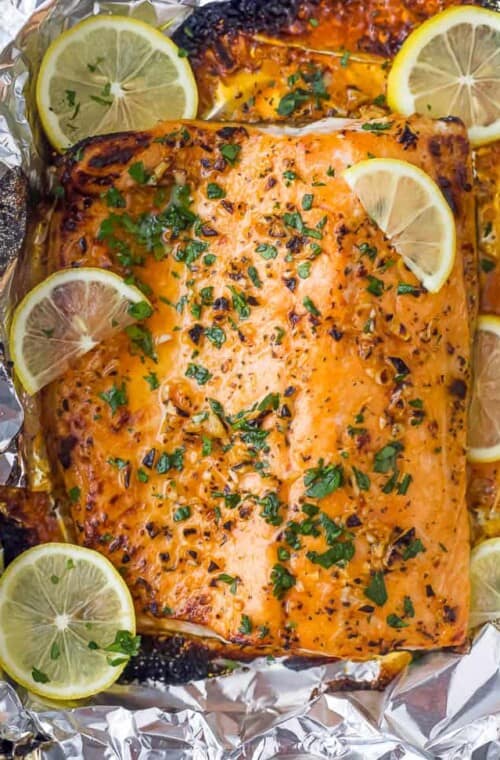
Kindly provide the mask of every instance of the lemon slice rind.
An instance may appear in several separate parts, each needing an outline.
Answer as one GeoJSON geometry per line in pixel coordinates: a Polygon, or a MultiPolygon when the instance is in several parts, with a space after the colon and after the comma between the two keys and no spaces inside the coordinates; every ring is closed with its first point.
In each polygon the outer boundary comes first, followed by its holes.
{"type": "Polygon", "coordinates": [[[469,622],[472,628],[488,622],[500,620],[500,538],[492,538],[481,543],[472,550],[470,564],[471,586],[471,608],[469,622]]]}
{"type": "MultiPolygon", "coordinates": [[[[462,6],[448,9],[426,21],[409,35],[397,54],[388,77],[387,92],[387,102],[392,111],[407,115],[415,114],[416,108],[415,102],[419,95],[411,91],[410,78],[417,66],[419,58],[423,50],[435,39],[443,36],[448,32],[461,24],[472,26],[469,37],[472,45],[476,44],[477,27],[488,27],[500,37],[500,13],[476,6],[462,6]]],[[[452,105],[458,112],[447,113],[446,110],[438,112],[429,104],[422,113],[433,117],[458,116],[467,123],[469,139],[473,145],[482,145],[498,139],[500,135],[500,102],[496,103],[498,118],[490,124],[473,123],[471,116],[477,115],[477,104],[474,104],[474,97],[460,97],[471,92],[470,85],[475,72],[465,72],[459,76],[453,72],[441,70],[442,84],[438,78],[440,74],[439,66],[425,65],[421,69],[429,72],[429,90],[434,89],[438,95],[438,101],[447,102],[446,91],[450,90],[451,102],[456,104],[457,96],[453,102],[453,87],[463,87],[457,94],[463,105],[467,102],[469,114],[461,113],[459,107],[452,105]]],[[[495,79],[500,90],[500,51],[490,61],[490,65],[494,66],[495,79]]],[[[478,57],[473,46],[468,57],[470,67],[474,53],[474,60],[478,57]]],[[[490,92],[483,86],[485,94],[481,96],[490,99],[490,92]]],[[[457,57],[451,49],[450,60],[457,61],[457,57]]],[[[446,47],[450,50],[449,40],[446,36],[446,47]]],[[[476,81],[485,81],[485,77],[476,81]]],[[[490,58],[488,53],[483,58],[490,58]]],[[[480,63],[476,71],[481,67],[480,63]]]]}
{"type": "Polygon", "coordinates": [[[135,636],[135,616],[132,598],[123,578],[105,557],[97,552],[74,545],[53,543],[40,545],[23,553],[10,564],[0,580],[0,664],[12,679],[37,695],[56,700],[71,700],[85,698],[104,690],[114,683],[126,665],[128,658],[106,652],[105,647],[113,642],[117,631],[126,631],[135,636]],[[33,677],[33,667],[49,679],[45,683],[33,677]],[[114,666],[109,663],[108,658],[121,661],[114,666]],[[97,649],[92,648],[94,640],[100,645],[97,649]]]}
{"type": "Polygon", "coordinates": [[[42,61],[36,87],[36,100],[41,121],[48,138],[56,149],[63,150],[85,138],[100,134],[147,129],[159,121],[194,118],[197,112],[198,102],[197,86],[188,59],[179,55],[179,50],[172,40],[150,25],[137,19],[124,16],[101,15],[86,19],[57,37],[48,48],[42,61]]]}
{"type": "Polygon", "coordinates": [[[136,321],[128,312],[128,305],[147,301],[146,297],[136,286],[126,284],[122,278],[110,271],[91,267],[81,267],[61,270],[50,276],[29,292],[15,309],[11,326],[9,347],[16,374],[25,390],[32,395],[65,371],[73,360],[85,354],[103,340],[118,332],[136,321]],[[101,291],[102,304],[96,303],[95,298],[87,306],[92,309],[94,321],[97,325],[95,333],[86,331],[85,315],[81,309],[73,317],[69,314],[64,315],[58,305],[51,306],[53,296],[57,293],[64,295],[65,288],[87,288],[93,288],[101,291]],[[49,310],[48,321],[43,328],[40,318],[35,319],[35,315],[43,311],[45,304],[49,310]],[[109,323],[104,319],[109,313],[109,323]]]}
{"type": "MultiPolygon", "coordinates": [[[[368,214],[379,226],[403,259],[405,263],[430,293],[438,292],[448,278],[454,266],[456,242],[455,222],[451,210],[438,186],[424,171],[412,164],[398,159],[382,158],[363,160],[346,169],[343,175],[351,189],[355,193],[368,214]],[[416,256],[404,255],[408,249],[404,234],[405,230],[415,223],[418,232],[418,214],[434,212],[439,225],[440,238],[429,241],[427,232],[434,227],[426,223],[421,225],[423,251],[429,251],[429,246],[439,249],[438,261],[426,262],[427,272],[420,266],[416,256]],[[405,209],[397,189],[399,182],[404,182],[418,192],[423,207],[410,208],[405,219],[405,209]],[[366,180],[364,190],[361,185],[366,180]]],[[[412,193],[407,193],[413,203],[412,193]]],[[[416,241],[411,240],[412,247],[416,241]]]]}
{"type": "MultiPolygon", "coordinates": [[[[490,446],[469,446],[468,451],[468,460],[474,463],[490,463],[500,460],[500,439],[497,444],[490,446]]],[[[498,349],[500,352],[500,317],[495,315],[479,315],[476,327],[476,340],[479,332],[486,332],[495,335],[498,339],[498,349]]],[[[469,416],[469,428],[478,422],[480,416],[475,412],[476,402],[479,403],[480,399],[476,399],[477,387],[475,384],[471,410],[469,416]]],[[[474,371],[476,378],[476,383],[478,377],[482,370],[481,366],[475,366],[474,371]]],[[[500,397],[500,376],[493,378],[492,382],[498,385],[500,397]]],[[[491,362],[494,358],[494,353],[490,352],[486,356],[486,361],[491,362]]],[[[479,358],[476,353],[476,365],[479,365],[479,358]]],[[[498,417],[500,418],[500,410],[498,410],[498,417]]],[[[500,420],[499,418],[498,425],[500,428],[500,420]]]]}

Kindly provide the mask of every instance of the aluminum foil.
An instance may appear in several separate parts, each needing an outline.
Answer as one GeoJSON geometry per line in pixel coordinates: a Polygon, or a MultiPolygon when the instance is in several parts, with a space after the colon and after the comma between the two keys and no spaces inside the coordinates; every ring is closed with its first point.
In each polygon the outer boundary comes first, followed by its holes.
{"type": "MultiPolygon", "coordinates": [[[[360,664],[340,662],[297,670],[282,662],[259,660],[224,676],[180,686],[166,686],[153,683],[116,686],[82,706],[65,707],[50,705],[0,679],[0,757],[23,756],[57,760],[64,758],[135,760],[250,760],[336,758],[348,760],[397,760],[401,759],[500,760],[500,631],[488,624],[478,634],[468,654],[432,653],[420,658],[400,674],[384,691],[374,690],[382,670],[376,661],[360,664]],[[341,691],[343,685],[357,683],[352,691],[341,691]]],[[[173,31],[189,14],[193,6],[205,4],[206,0],[112,0],[100,3],[94,0],[0,0],[0,319],[0,484],[23,485],[25,476],[16,441],[22,422],[22,408],[13,386],[4,349],[3,323],[8,315],[12,273],[24,239],[27,183],[36,191],[46,183],[44,146],[32,107],[34,76],[47,43],[71,23],[96,12],[129,13],[173,31]]]]}

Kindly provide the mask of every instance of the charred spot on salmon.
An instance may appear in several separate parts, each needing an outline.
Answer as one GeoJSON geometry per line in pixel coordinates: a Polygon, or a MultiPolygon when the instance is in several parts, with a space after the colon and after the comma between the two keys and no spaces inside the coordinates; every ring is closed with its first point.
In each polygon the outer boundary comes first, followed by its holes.
{"type": "Polygon", "coordinates": [[[59,440],[59,450],[58,457],[62,467],[66,470],[71,467],[71,453],[78,443],[78,439],[74,435],[69,435],[59,440]]]}
{"type": "Polygon", "coordinates": [[[467,385],[465,381],[461,379],[454,379],[449,386],[449,390],[452,395],[462,400],[466,399],[467,393],[467,385]]]}

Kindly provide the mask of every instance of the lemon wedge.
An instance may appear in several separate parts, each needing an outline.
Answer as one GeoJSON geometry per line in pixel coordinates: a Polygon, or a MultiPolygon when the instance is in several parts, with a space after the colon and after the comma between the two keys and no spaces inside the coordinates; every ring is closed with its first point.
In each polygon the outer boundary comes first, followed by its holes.
{"type": "Polygon", "coordinates": [[[89,136],[123,131],[149,129],[158,121],[193,118],[197,114],[198,92],[190,64],[174,43],[155,28],[139,20],[129,17],[102,15],[84,20],[56,38],[44,55],[37,82],[36,99],[41,121],[48,138],[56,149],[62,150],[89,136]]]}
{"type": "Polygon", "coordinates": [[[10,564],[0,580],[0,664],[15,681],[31,691],[53,700],[72,700],[87,697],[107,688],[117,679],[132,654],[137,653],[140,638],[135,636],[135,614],[131,595],[122,577],[105,557],[97,552],[74,545],[53,543],[37,546],[25,552],[10,564]]]}
{"type": "Polygon", "coordinates": [[[425,172],[411,164],[397,159],[369,159],[355,164],[344,171],[344,178],[363,206],[370,218],[374,220],[389,239],[396,250],[403,258],[406,264],[429,292],[437,292],[446,281],[452,269],[455,257],[455,224],[453,215],[439,187],[425,172]]]}
{"type": "Polygon", "coordinates": [[[434,117],[457,116],[466,124],[472,144],[478,145],[493,141],[500,137],[500,13],[475,6],[461,6],[444,11],[425,22],[410,35],[401,48],[395,59],[388,79],[387,102],[392,110],[408,115],[416,112],[434,117]]]}
{"type": "Polygon", "coordinates": [[[485,541],[474,548],[471,554],[470,572],[471,576],[471,601],[470,624],[473,627],[492,621],[500,619],[500,538],[494,538],[485,541]]]}
{"type": "Polygon", "coordinates": [[[26,391],[32,395],[66,371],[72,361],[86,353],[98,344],[140,319],[150,316],[153,309],[138,288],[128,284],[118,275],[103,269],[84,267],[62,270],[50,276],[27,294],[14,311],[10,334],[10,351],[16,373],[26,391]]]}
{"type": "Polygon", "coordinates": [[[491,462],[500,460],[500,317],[492,315],[483,315],[478,318],[474,344],[473,364],[474,370],[474,380],[472,398],[469,412],[468,435],[468,455],[471,462],[491,462]]]}

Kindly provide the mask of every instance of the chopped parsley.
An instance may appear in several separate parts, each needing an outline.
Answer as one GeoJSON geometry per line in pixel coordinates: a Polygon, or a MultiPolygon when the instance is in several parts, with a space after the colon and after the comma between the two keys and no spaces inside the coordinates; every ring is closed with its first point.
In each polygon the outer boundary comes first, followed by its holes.
{"type": "Polygon", "coordinates": [[[408,294],[418,297],[421,293],[421,289],[417,286],[415,286],[409,283],[399,282],[397,288],[397,295],[404,295],[408,294]]]}
{"type": "Polygon", "coordinates": [[[126,469],[129,465],[129,460],[126,460],[120,457],[110,457],[107,459],[107,463],[119,470],[126,469]]]}
{"type": "Polygon", "coordinates": [[[182,471],[184,464],[184,459],[183,459],[185,450],[184,447],[177,447],[172,453],[164,452],[161,454],[156,465],[156,469],[159,474],[165,474],[172,470],[182,471]]]}
{"type": "Polygon", "coordinates": [[[134,635],[130,632],[126,630],[119,630],[116,634],[113,642],[104,648],[105,652],[117,653],[124,656],[113,660],[108,658],[109,665],[117,666],[122,664],[131,657],[139,654],[141,639],[139,635],[134,635]]]}
{"type": "Polygon", "coordinates": [[[50,678],[48,677],[46,673],[43,672],[35,667],[33,667],[31,673],[33,680],[37,683],[46,683],[50,682],[50,678]]]}
{"type": "Polygon", "coordinates": [[[143,377],[143,378],[148,384],[150,388],[150,390],[156,390],[159,386],[160,384],[156,373],[151,371],[148,375],[143,377]]]}
{"type": "Polygon", "coordinates": [[[134,324],[127,327],[125,331],[134,346],[136,346],[142,353],[156,362],[157,358],[154,348],[152,335],[149,329],[143,326],[134,324]]]}
{"type": "Polygon", "coordinates": [[[377,571],[371,577],[369,584],[364,590],[365,596],[379,606],[383,606],[386,602],[388,598],[383,572],[377,571]]]}
{"type": "Polygon", "coordinates": [[[355,552],[353,543],[350,540],[345,542],[335,542],[335,544],[323,553],[319,553],[315,551],[309,551],[306,556],[313,564],[318,564],[327,570],[334,565],[342,567],[350,561],[354,555],[355,552]]]}
{"type": "Polygon", "coordinates": [[[397,487],[397,493],[400,495],[406,495],[409,487],[413,479],[411,474],[406,473],[402,478],[397,487]]]}
{"type": "Polygon", "coordinates": [[[141,482],[146,484],[149,480],[149,476],[147,472],[142,468],[137,469],[137,479],[141,482]]]}
{"type": "Polygon", "coordinates": [[[73,486],[68,492],[68,496],[71,503],[77,503],[79,500],[81,495],[81,491],[79,487],[77,486],[73,486]]]}
{"type": "Polygon", "coordinates": [[[371,261],[375,261],[378,252],[377,248],[369,243],[361,243],[357,247],[362,256],[367,256],[371,261]]]}
{"type": "Polygon", "coordinates": [[[377,132],[382,132],[387,130],[391,128],[393,122],[368,122],[361,125],[361,128],[366,131],[377,132]]]}
{"type": "Polygon", "coordinates": [[[133,180],[139,184],[146,184],[149,180],[151,175],[147,172],[142,161],[140,161],[131,165],[128,170],[128,174],[132,177],[133,180]]]}
{"type": "Polygon", "coordinates": [[[210,199],[221,199],[226,197],[226,192],[221,186],[216,183],[210,182],[207,186],[207,197],[210,199]]]}
{"type": "Polygon", "coordinates": [[[108,207],[119,208],[123,208],[127,205],[125,199],[121,193],[114,187],[110,187],[104,195],[108,207]]]}
{"type": "Polygon", "coordinates": [[[194,363],[189,363],[185,375],[186,377],[195,379],[198,385],[202,386],[206,384],[213,376],[206,368],[201,365],[194,363]]]}
{"type": "Polygon", "coordinates": [[[184,506],[176,509],[173,514],[173,518],[174,522],[179,522],[184,521],[191,516],[191,508],[188,506],[184,506]]]}
{"type": "Polygon", "coordinates": [[[259,275],[257,269],[253,266],[249,266],[247,271],[250,279],[255,287],[260,289],[262,286],[262,282],[259,277],[259,275]]]}
{"type": "Polygon", "coordinates": [[[244,293],[238,290],[233,286],[229,286],[229,290],[231,291],[232,295],[232,303],[233,307],[237,312],[241,319],[247,319],[250,315],[251,311],[244,293]]]}
{"type": "Polygon", "coordinates": [[[370,479],[368,475],[367,475],[357,468],[353,466],[352,468],[356,483],[358,487],[361,491],[368,491],[370,488],[370,479]]]}
{"type": "Polygon", "coordinates": [[[310,93],[306,90],[302,88],[297,88],[282,97],[279,102],[277,109],[276,108],[278,115],[286,117],[290,116],[292,114],[305,103],[309,101],[310,97],[310,93]]]}
{"type": "Polygon", "coordinates": [[[351,54],[348,50],[344,51],[341,57],[340,62],[341,67],[347,67],[351,54]]]}
{"type": "Polygon", "coordinates": [[[253,627],[251,620],[248,615],[242,613],[241,619],[241,623],[239,628],[239,632],[243,634],[248,634],[252,633],[253,627]]]}
{"type": "Polygon", "coordinates": [[[410,543],[406,548],[403,553],[403,560],[407,560],[416,557],[420,553],[426,552],[426,550],[421,540],[417,538],[410,543]]]}
{"type": "Polygon", "coordinates": [[[369,275],[367,279],[369,284],[366,288],[367,291],[374,295],[378,297],[382,296],[384,291],[384,282],[378,278],[373,276],[369,275]]]}
{"type": "Polygon", "coordinates": [[[60,657],[61,653],[61,649],[56,641],[54,641],[51,646],[50,651],[50,656],[51,660],[56,660],[60,657]]]}
{"type": "Polygon", "coordinates": [[[404,599],[404,614],[408,617],[413,617],[415,616],[415,612],[413,604],[411,599],[409,596],[405,596],[404,599]]]}
{"type": "Polygon", "coordinates": [[[278,254],[276,247],[272,245],[263,243],[256,246],[256,252],[260,254],[262,258],[266,260],[275,259],[278,254]]]}
{"type": "Polygon", "coordinates": [[[307,279],[310,275],[311,266],[311,262],[310,261],[307,261],[300,263],[297,269],[298,274],[301,279],[307,279]]]}
{"type": "Polygon", "coordinates": [[[313,203],[314,198],[313,194],[304,194],[301,201],[302,209],[306,211],[311,210],[313,203]]]}
{"type": "Polygon", "coordinates": [[[112,415],[115,414],[119,407],[124,406],[128,403],[128,398],[124,381],[119,388],[115,383],[112,388],[107,391],[99,393],[99,397],[109,405],[112,415]]]}
{"type": "Polygon", "coordinates": [[[210,327],[205,329],[204,334],[213,345],[217,348],[221,348],[226,341],[226,335],[223,329],[217,325],[213,325],[210,327]]]}
{"type": "Polygon", "coordinates": [[[260,401],[257,407],[258,411],[265,411],[268,409],[277,410],[279,406],[280,397],[279,393],[269,393],[260,401]]]}
{"type": "Polygon", "coordinates": [[[238,578],[232,576],[226,573],[221,573],[217,578],[217,580],[222,582],[230,586],[230,592],[234,595],[237,591],[237,586],[239,581],[238,578]]]}
{"type": "Polygon", "coordinates": [[[263,508],[260,514],[268,524],[275,526],[281,525],[283,521],[283,517],[279,513],[280,508],[282,505],[278,498],[278,494],[274,492],[270,492],[258,502],[263,508]]]}
{"type": "Polygon", "coordinates": [[[305,296],[303,300],[303,305],[310,314],[314,316],[320,316],[321,314],[320,310],[316,307],[314,303],[309,296],[305,296]]]}
{"type": "Polygon", "coordinates": [[[220,151],[225,160],[231,165],[233,166],[238,158],[241,151],[241,146],[236,144],[225,144],[220,147],[220,151]]]}
{"type": "Polygon", "coordinates": [[[287,568],[278,563],[274,565],[271,574],[271,581],[273,585],[273,594],[278,600],[282,599],[286,592],[296,584],[296,578],[289,572],[287,568]]]}
{"type": "Polygon", "coordinates": [[[408,627],[408,623],[407,623],[396,614],[392,613],[387,616],[386,620],[389,626],[400,629],[401,628],[408,627]]]}
{"type": "Polygon", "coordinates": [[[404,448],[403,444],[397,441],[394,441],[386,445],[375,454],[374,461],[374,471],[378,473],[386,473],[390,470],[396,468],[397,457],[404,448]]]}
{"type": "Polygon", "coordinates": [[[329,495],[343,485],[343,473],[342,466],[330,464],[325,466],[323,459],[319,459],[317,467],[306,470],[304,478],[304,483],[306,487],[306,495],[311,498],[321,499],[329,495]]]}
{"type": "Polygon", "coordinates": [[[481,268],[484,273],[488,273],[493,270],[496,266],[496,262],[491,259],[483,258],[482,257],[480,262],[481,268]]]}
{"type": "Polygon", "coordinates": [[[150,317],[153,313],[153,309],[151,305],[146,301],[141,301],[136,303],[130,303],[127,311],[129,315],[138,320],[142,320],[150,317]]]}

